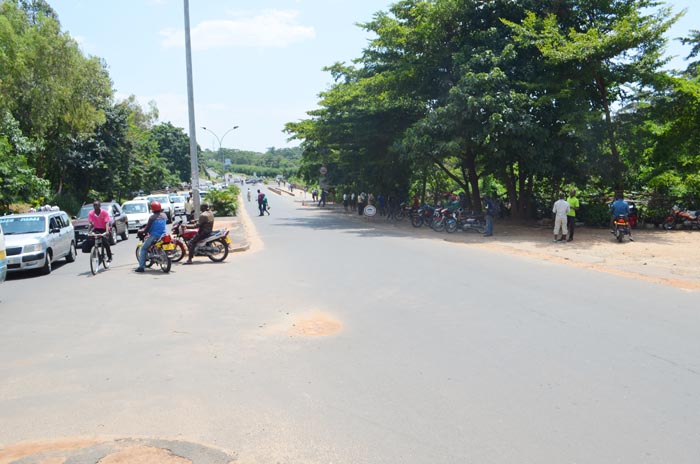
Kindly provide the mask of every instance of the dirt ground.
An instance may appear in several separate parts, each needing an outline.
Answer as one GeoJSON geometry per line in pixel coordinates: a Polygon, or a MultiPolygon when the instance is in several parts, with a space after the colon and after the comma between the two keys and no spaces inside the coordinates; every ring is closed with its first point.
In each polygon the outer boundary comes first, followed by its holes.
{"type": "Polygon", "coordinates": [[[553,243],[552,228],[516,225],[502,221],[495,223],[495,236],[488,239],[474,233],[460,233],[461,237],[446,237],[446,240],[466,243],[497,252],[514,254],[577,266],[601,272],[605,272],[688,290],[700,290],[700,231],[647,229],[633,231],[634,243],[625,239],[622,243],[618,243],[607,229],[579,227],[575,230],[575,241],[567,243],[553,243]]]}

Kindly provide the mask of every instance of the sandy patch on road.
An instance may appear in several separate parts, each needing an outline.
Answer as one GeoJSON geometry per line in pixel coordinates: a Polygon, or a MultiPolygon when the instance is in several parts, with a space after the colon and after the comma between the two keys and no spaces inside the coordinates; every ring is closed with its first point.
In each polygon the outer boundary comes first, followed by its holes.
{"type": "Polygon", "coordinates": [[[168,450],[146,446],[133,446],[109,455],[99,460],[97,464],[151,464],[155,463],[162,464],[192,464],[191,460],[173,454],[168,450]]]}
{"type": "Polygon", "coordinates": [[[320,311],[302,314],[295,316],[292,326],[289,330],[289,334],[298,336],[315,337],[327,336],[335,334],[341,331],[343,327],[342,323],[334,318],[330,314],[320,311]]]}
{"type": "Polygon", "coordinates": [[[450,242],[463,243],[491,251],[516,255],[584,268],[598,272],[602,272],[692,291],[700,290],[700,233],[695,231],[635,230],[633,236],[636,241],[619,243],[613,239],[608,230],[600,229],[576,228],[575,242],[565,243],[552,243],[550,228],[505,225],[497,223],[496,234],[493,239],[486,239],[476,235],[457,235],[444,238],[450,242]]]}
{"type": "Polygon", "coordinates": [[[31,456],[51,451],[73,451],[103,443],[108,440],[95,438],[83,438],[79,439],[66,439],[38,442],[24,442],[0,448],[0,464],[7,464],[25,457],[31,456]]]}

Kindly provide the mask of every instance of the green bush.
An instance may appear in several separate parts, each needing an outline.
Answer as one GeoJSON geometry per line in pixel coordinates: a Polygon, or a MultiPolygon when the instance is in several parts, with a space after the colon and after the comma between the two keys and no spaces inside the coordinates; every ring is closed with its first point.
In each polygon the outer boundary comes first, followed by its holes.
{"type": "Polygon", "coordinates": [[[217,216],[236,216],[238,208],[238,196],[240,192],[239,188],[235,185],[231,185],[227,189],[221,190],[213,190],[208,192],[206,196],[206,201],[217,216]]]}
{"type": "Polygon", "coordinates": [[[595,202],[597,203],[592,203],[582,204],[576,215],[578,221],[580,221],[589,226],[596,226],[607,227],[610,223],[610,209],[607,203],[595,202]]]}

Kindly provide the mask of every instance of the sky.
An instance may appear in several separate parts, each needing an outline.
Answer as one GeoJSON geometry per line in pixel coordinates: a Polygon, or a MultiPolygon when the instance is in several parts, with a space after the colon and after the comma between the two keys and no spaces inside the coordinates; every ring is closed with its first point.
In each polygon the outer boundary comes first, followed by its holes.
{"type": "MultiPolygon", "coordinates": [[[[305,119],[307,112],[317,107],[318,94],[330,86],[333,80],[323,68],[339,61],[349,62],[360,55],[371,36],[355,24],[369,21],[377,11],[386,11],[394,1],[381,0],[189,0],[192,43],[196,133],[197,142],[204,149],[218,150],[219,143],[213,133],[221,139],[223,147],[263,152],[272,147],[298,146],[298,141],[288,141],[288,134],[283,133],[284,123],[305,119]]],[[[184,41],[184,0],[48,0],[57,13],[63,29],[76,39],[85,53],[103,58],[106,62],[119,100],[134,94],[145,109],[150,101],[156,101],[161,121],[169,121],[188,132],[187,89],[184,41]]],[[[700,28],[700,3],[696,0],[672,0],[667,2],[675,11],[688,10],[669,33],[669,39],[686,35],[689,30],[700,28]]],[[[689,52],[678,41],[669,40],[668,55],[676,55],[670,66],[677,69],[685,68],[682,58],[689,52]]]]}

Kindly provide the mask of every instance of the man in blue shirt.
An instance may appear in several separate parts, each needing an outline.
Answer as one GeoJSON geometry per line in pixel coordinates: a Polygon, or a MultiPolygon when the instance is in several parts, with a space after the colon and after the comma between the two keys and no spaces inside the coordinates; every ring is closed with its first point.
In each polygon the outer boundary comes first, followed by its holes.
{"type": "MultiPolygon", "coordinates": [[[[622,215],[627,222],[628,220],[630,209],[629,204],[624,200],[621,193],[616,193],[615,200],[612,204],[610,209],[611,213],[611,228],[612,230],[612,225],[616,218],[622,215]]],[[[629,232],[629,237],[630,241],[634,241],[632,237],[631,231],[631,227],[628,226],[629,232]]]]}
{"type": "Polygon", "coordinates": [[[143,273],[144,271],[148,250],[148,249],[166,233],[167,216],[163,212],[161,204],[156,201],[150,203],[150,208],[153,214],[149,218],[147,224],[138,231],[141,233],[146,233],[150,235],[145,239],[139,254],[139,265],[134,272],[143,273]]]}

